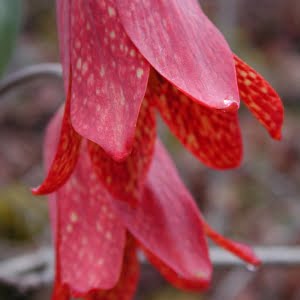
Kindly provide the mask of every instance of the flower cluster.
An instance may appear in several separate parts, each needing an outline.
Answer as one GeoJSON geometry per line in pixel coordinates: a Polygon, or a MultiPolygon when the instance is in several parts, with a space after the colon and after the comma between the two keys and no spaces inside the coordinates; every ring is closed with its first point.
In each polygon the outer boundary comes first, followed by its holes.
{"type": "Polygon", "coordinates": [[[36,194],[50,194],[51,219],[56,249],[56,277],[53,300],[66,300],[72,297],[82,297],[86,299],[132,299],[139,276],[139,263],[135,252],[142,250],[150,262],[176,287],[191,290],[201,290],[209,286],[212,270],[206,240],[206,236],[249,263],[256,265],[260,262],[249,247],[224,238],[212,230],[205,221],[189,193],[181,181],[172,162],[162,144],[156,136],[156,112],[160,114],[172,132],[188,150],[207,166],[217,169],[226,169],[239,166],[242,156],[242,144],[237,112],[240,98],[275,139],[280,139],[283,116],[283,108],[279,97],[265,79],[231,52],[223,37],[203,13],[196,0],[177,1],[145,0],[134,1],[130,0],[57,0],[58,25],[66,95],[66,105],[56,115],[48,128],[45,146],[45,158],[49,173],[44,182],[32,192],[36,194]]]}

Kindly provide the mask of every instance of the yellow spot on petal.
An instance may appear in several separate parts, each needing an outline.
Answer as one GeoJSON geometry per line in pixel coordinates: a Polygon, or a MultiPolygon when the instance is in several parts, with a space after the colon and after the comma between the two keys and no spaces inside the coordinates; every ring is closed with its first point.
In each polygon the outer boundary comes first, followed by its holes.
{"type": "Polygon", "coordinates": [[[139,68],[137,68],[136,73],[137,78],[140,79],[143,75],[144,73],[143,69],[139,68]]]}
{"type": "Polygon", "coordinates": [[[116,16],[116,12],[114,8],[110,6],[108,8],[108,13],[110,17],[112,17],[116,16]]]}
{"type": "Polygon", "coordinates": [[[78,221],[78,217],[76,213],[74,212],[73,211],[70,215],[70,218],[71,222],[76,223],[78,221]]]}
{"type": "Polygon", "coordinates": [[[240,71],[240,75],[243,77],[247,77],[247,73],[244,71],[240,71]]]}
{"type": "Polygon", "coordinates": [[[137,52],[133,49],[131,49],[130,52],[130,56],[135,57],[136,53],[137,52]]]}
{"type": "Polygon", "coordinates": [[[262,93],[267,94],[268,92],[267,88],[266,87],[262,87],[261,90],[262,93]]]}
{"type": "Polygon", "coordinates": [[[82,66],[82,59],[80,58],[78,58],[76,65],[77,69],[80,70],[82,66]]]}
{"type": "Polygon", "coordinates": [[[101,66],[100,71],[100,76],[103,77],[104,77],[105,73],[105,69],[104,66],[101,66]]]}
{"type": "Polygon", "coordinates": [[[197,271],[195,275],[197,278],[201,279],[206,278],[206,274],[205,273],[201,271],[197,271]]]}
{"type": "Polygon", "coordinates": [[[247,86],[249,86],[253,83],[248,79],[247,78],[244,82],[244,84],[247,86]]]}
{"type": "Polygon", "coordinates": [[[113,39],[116,37],[115,31],[111,31],[110,34],[110,38],[113,39]]]}

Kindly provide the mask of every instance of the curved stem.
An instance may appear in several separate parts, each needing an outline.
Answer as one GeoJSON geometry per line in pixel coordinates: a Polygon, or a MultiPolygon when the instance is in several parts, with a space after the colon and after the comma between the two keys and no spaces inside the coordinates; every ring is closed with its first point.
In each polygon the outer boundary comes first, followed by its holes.
{"type": "Polygon", "coordinates": [[[43,77],[51,77],[61,79],[62,77],[62,72],[61,65],[57,63],[45,63],[43,64],[39,64],[32,66],[26,67],[7,76],[2,80],[0,82],[0,97],[4,94],[15,87],[28,82],[29,81],[43,77]]]}

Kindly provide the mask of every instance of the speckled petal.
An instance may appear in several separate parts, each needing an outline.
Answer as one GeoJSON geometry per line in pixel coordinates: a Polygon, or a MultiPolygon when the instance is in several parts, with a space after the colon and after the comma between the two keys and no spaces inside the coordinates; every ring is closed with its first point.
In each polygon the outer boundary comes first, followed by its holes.
{"type": "Polygon", "coordinates": [[[61,274],[62,282],[70,287],[72,294],[77,296],[84,295],[88,292],[94,289],[109,289],[115,286],[118,281],[121,270],[124,246],[125,246],[125,229],[122,224],[117,218],[110,206],[111,198],[99,183],[98,185],[98,179],[93,170],[87,153],[82,153],[78,165],[69,181],[57,192],[56,200],[58,213],[59,223],[58,234],[62,237],[59,247],[61,263],[61,274]]]}
{"type": "Polygon", "coordinates": [[[69,93],[65,107],[64,116],[59,119],[57,117],[57,122],[62,123],[60,132],[60,136],[55,156],[52,163],[47,176],[43,183],[39,187],[32,189],[33,194],[38,195],[48,194],[56,190],[64,184],[68,180],[74,169],[78,160],[79,150],[81,142],[81,138],[79,134],[75,132],[71,124],[70,119],[70,88],[69,93]]]}
{"type": "Polygon", "coordinates": [[[258,73],[235,55],[235,60],[238,84],[241,98],[246,105],[253,114],[262,124],[273,138],[279,140],[281,139],[281,132],[284,115],[284,109],[280,98],[276,92],[266,80],[258,73]]]}
{"type": "MultiPolygon", "coordinates": [[[[57,191],[51,195],[50,204],[52,226],[55,233],[56,255],[59,268],[61,284],[69,288],[73,296],[77,296],[84,295],[94,289],[111,289],[118,281],[121,271],[123,256],[123,252],[125,245],[125,229],[112,210],[110,204],[112,200],[104,188],[98,183],[98,179],[96,175],[93,171],[87,149],[86,143],[83,143],[78,163],[70,179],[57,191]]],[[[55,143],[58,133],[54,123],[52,122],[47,133],[45,154],[46,159],[50,159],[55,150],[55,143]]]]}
{"type": "Polygon", "coordinates": [[[221,109],[237,110],[239,103],[239,97],[232,53],[222,35],[204,14],[201,9],[197,0],[176,1],[172,0],[141,0],[137,1],[127,0],[116,0],[117,7],[123,25],[129,36],[141,53],[159,73],[182,91],[205,106],[221,109]]]}
{"type": "Polygon", "coordinates": [[[176,172],[175,168],[169,158],[162,145],[157,142],[155,154],[149,173],[145,188],[144,194],[138,206],[133,208],[125,202],[115,201],[114,205],[119,213],[120,218],[134,237],[142,244],[144,248],[155,256],[164,264],[185,281],[196,282],[200,290],[210,281],[211,273],[211,268],[206,241],[201,220],[199,216],[199,212],[192,198],[183,185],[176,172]]]}
{"type": "Polygon", "coordinates": [[[116,160],[122,160],[131,152],[135,128],[142,100],[145,94],[150,66],[129,39],[122,26],[113,0],[94,1],[86,0],[72,1],[72,44],[71,63],[74,69],[73,76],[71,115],[72,123],[76,131],[86,138],[101,146],[104,150],[116,160]]]}
{"type": "Polygon", "coordinates": [[[112,289],[107,291],[95,291],[88,296],[84,298],[87,300],[129,300],[133,299],[136,289],[140,271],[139,264],[136,253],[136,243],[132,237],[128,236],[127,244],[124,257],[123,264],[123,268],[120,279],[116,286],[112,289]]]}
{"type": "Polygon", "coordinates": [[[213,110],[198,104],[190,99],[177,89],[166,82],[161,82],[161,84],[156,86],[156,103],[162,117],[174,135],[181,141],[183,145],[205,164],[210,167],[217,169],[226,169],[239,166],[242,158],[243,148],[237,113],[235,112],[226,112],[219,110],[213,110]]]}
{"type": "Polygon", "coordinates": [[[209,238],[211,238],[215,243],[221,247],[222,247],[230,252],[236,256],[240,258],[246,262],[255,266],[259,266],[261,263],[260,259],[258,258],[252,249],[248,246],[244,244],[239,243],[226,238],[213,230],[205,221],[203,218],[203,221],[205,232],[209,238]]]}
{"type": "Polygon", "coordinates": [[[144,98],[136,130],[136,135],[131,154],[122,162],[117,162],[107,155],[104,150],[94,143],[90,142],[89,145],[89,150],[92,162],[95,170],[103,185],[118,199],[135,205],[140,197],[148,170],[152,159],[155,143],[156,132],[155,117],[155,110],[148,96],[144,98]]]}

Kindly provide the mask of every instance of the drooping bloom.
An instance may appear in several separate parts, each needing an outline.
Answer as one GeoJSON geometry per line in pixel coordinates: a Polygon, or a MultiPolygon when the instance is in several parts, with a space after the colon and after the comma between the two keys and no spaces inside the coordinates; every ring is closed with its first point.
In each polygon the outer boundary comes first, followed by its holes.
{"type": "MultiPolygon", "coordinates": [[[[93,168],[85,140],[81,145],[78,163],[69,180],[61,188],[51,195],[50,203],[52,224],[56,251],[56,276],[53,300],[66,300],[75,297],[82,297],[86,299],[103,300],[113,296],[117,299],[131,300],[135,291],[139,275],[139,264],[136,254],[137,249],[143,251],[147,258],[161,273],[164,277],[176,287],[188,290],[202,290],[209,285],[211,274],[211,268],[205,236],[205,233],[221,246],[224,247],[249,263],[256,265],[260,262],[248,247],[226,239],[213,231],[205,222],[191,196],[182,183],[166,151],[160,142],[156,142],[154,156],[138,206],[134,208],[130,205],[115,198],[104,188],[93,168]]],[[[58,112],[48,128],[45,149],[45,158],[49,166],[55,153],[56,145],[59,139],[59,128],[61,124],[62,112],[58,112]]]]}
{"type": "Polygon", "coordinates": [[[37,195],[54,192],[51,202],[57,261],[56,286],[53,299],[69,299],[70,295],[83,296],[87,299],[106,299],[112,296],[128,299],[132,296],[138,276],[138,264],[135,254],[136,248],[141,249],[166,278],[176,286],[189,289],[201,289],[209,284],[211,269],[204,233],[229,250],[251,263],[259,263],[248,247],[227,240],[211,230],[199,213],[190,195],[182,184],[162,146],[156,142],[155,114],[158,110],[168,126],[187,149],[208,166],[219,169],[226,169],[239,165],[242,153],[242,144],[237,115],[240,94],[244,102],[270,133],[272,137],[279,139],[283,116],[283,110],[279,97],[264,79],[232,53],[222,36],[202,12],[196,0],[175,1],[147,0],[132,1],[126,0],[57,0],[57,10],[62,61],[67,98],[63,116],[60,129],[55,125],[55,142],[49,137],[46,147],[51,153],[46,155],[49,168],[47,177],[41,186],[34,190],[37,195]]]}
{"type": "Polygon", "coordinates": [[[273,138],[280,139],[283,116],[282,104],[277,94],[261,76],[232,53],[222,36],[202,12],[196,0],[178,1],[142,1],[105,0],[73,1],[57,1],[58,24],[65,85],[67,93],[67,100],[63,134],[54,163],[45,182],[35,190],[36,195],[52,192],[64,183],[72,173],[78,157],[79,147],[82,137],[89,140],[90,153],[96,167],[98,158],[107,154],[111,157],[101,169],[97,167],[97,173],[102,182],[114,195],[127,201],[133,201],[139,197],[152,156],[155,138],[155,111],[159,111],[166,123],[183,145],[205,164],[216,169],[226,169],[239,166],[242,155],[242,141],[238,122],[237,109],[239,105],[239,95],[250,110],[267,129],[273,138]],[[121,161],[117,178],[110,178],[108,172],[115,160],[121,161]]]}

